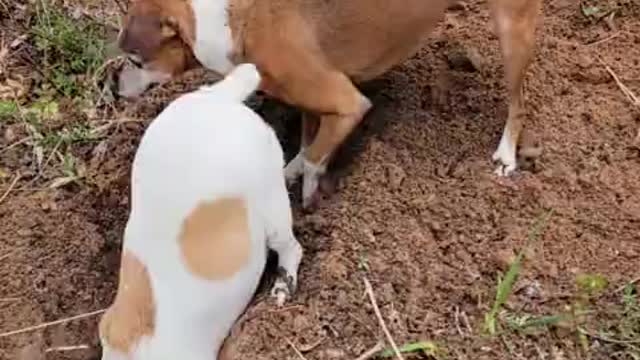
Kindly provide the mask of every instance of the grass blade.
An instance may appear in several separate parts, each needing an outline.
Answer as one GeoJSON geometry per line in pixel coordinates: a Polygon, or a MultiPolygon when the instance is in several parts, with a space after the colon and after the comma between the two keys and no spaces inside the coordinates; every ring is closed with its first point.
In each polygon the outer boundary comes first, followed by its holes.
{"type": "Polygon", "coordinates": [[[538,219],[529,233],[524,247],[519,253],[507,272],[502,279],[498,279],[498,284],[496,292],[496,296],[491,311],[485,315],[484,329],[491,335],[495,334],[497,330],[497,325],[496,318],[498,313],[507,300],[519,275],[521,268],[522,259],[524,255],[524,251],[529,245],[533,241],[537,239],[553,213],[553,209],[552,209],[538,219]]]}

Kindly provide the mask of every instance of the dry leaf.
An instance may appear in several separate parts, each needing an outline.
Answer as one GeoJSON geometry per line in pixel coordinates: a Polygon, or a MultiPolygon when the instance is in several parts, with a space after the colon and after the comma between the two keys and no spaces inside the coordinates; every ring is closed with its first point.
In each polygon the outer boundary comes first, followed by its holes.
{"type": "Polygon", "coordinates": [[[75,176],[71,176],[69,177],[62,177],[54,179],[50,185],[49,184],[49,188],[58,188],[66,185],[76,180],[78,178],[75,176]]]}
{"type": "Polygon", "coordinates": [[[10,48],[13,49],[17,48],[20,45],[28,38],[28,34],[24,34],[15,39],[14,40],[10,45],[10,48]]]}
{"type": "Polygon", "coordinates": [[[22,81],[9,78],[7,78],[4,84],[0,84],[0,100],[13,100],[18,99],[24,96],[27,92],[27,87],[22,81]]]}

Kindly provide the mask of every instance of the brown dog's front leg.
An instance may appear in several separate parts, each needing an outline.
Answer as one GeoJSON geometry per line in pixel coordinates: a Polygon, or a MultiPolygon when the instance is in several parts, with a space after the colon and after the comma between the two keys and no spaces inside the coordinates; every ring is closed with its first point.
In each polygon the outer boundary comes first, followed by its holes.
{"type": "Polygon", "coordinates": [[[319,184],[320,177],[326,172],[326,168],[336,150],[349,135],[371,106],[371,103],[363,96],[362,101],[357,112],[348,114],[332,115],[327,115],[322,117],[318,133],[314,141],[304,153],[303,182],[303,207],[308,208],[315,202],[319,184]]]}
{"type": "MultiPolygon", "coordinates": [[[[321,114],[317,133],[308,147],[304,144],[308,139],[303,139],[303,148],[299,154],[286,165],[285,176],[289,183],[302,173],[303,177],[303,207],[307,208],[312,205],[317,195],[320,177],[325,173],[329,161],[336,150],[360,122],[366,113],[372,106],[370,101],[360,93],[346,75],[320,66],[313,66],[315,71],[288,77],[292,80],[287,83],[286,93],[289,100],[295,104],[299,104],[312,113],[321,114]]],[[[303,137],[310,135],[313,124],[306,122],[314,117],[306,117],[303,126],[303,137]]],[[[314,64],[310,60],[307,64],[314,64]]]]}
{"type": "Polygon", "coordinates": [[[524,106],[523,84],[527,69],[532,59],[535,45],[535,32],[537,27],[540,9],[540,0],[491,0],[490,5],[495,29],[499,36],[507,82],[509,101],[508,116],[500,142],[497,149],[493,155],[493,160],[500,163],[495,173],[500,176],[509,176],[517,167],[517,160],[516,153],[526,114],[524,106]]]}

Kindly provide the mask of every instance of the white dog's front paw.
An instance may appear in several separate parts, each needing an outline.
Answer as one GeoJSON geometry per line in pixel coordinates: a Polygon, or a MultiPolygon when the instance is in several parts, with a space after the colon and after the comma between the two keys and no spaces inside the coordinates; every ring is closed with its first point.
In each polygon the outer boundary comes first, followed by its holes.
{"type": "Polygon", "coordinates": [[[271,291],[271,297],[275,298],[277,306],[283,306],[286,301],[291,298],[295,291],[297,286],[296,282],[296,278],[294,274],[288,274],[284,268],[278,268],[278,276],[271,291]]]}

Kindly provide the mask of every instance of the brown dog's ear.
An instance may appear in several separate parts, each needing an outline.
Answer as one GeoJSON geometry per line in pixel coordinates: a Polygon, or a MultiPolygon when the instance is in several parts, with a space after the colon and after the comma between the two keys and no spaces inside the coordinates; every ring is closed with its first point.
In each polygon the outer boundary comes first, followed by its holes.
{"type": "Polygon", "coordinates": [[[165,45],[167,41],[172,39],[178,35],[178,28],[175,20],[171,18],[161,18],[157,16],[131,16],[126,23],[119,40],[119,47],[126,53],[138,55],[145,61],[150,61],[154,58],[156,53],[165,45]]]}

